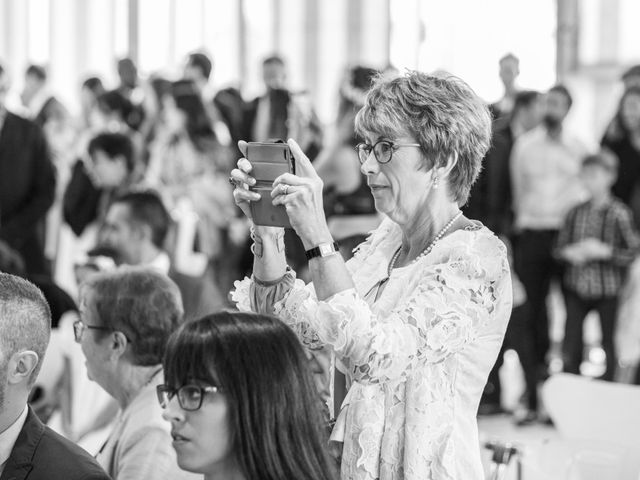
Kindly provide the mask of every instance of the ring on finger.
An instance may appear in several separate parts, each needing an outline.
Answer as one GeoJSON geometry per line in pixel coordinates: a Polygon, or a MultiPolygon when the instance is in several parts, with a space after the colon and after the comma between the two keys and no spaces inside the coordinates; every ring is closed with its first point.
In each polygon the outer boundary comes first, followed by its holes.
{"type": "Polygon", "coordinates": [[[284,184],[283,183],[282,190],[283,195],[287,195],[288,194],[289,186],[290,185],[284,184]]]}
{"type": "Polygon", "coordinates": [[[234,178],[231,176],[229,176],[228,180],[231,185],[236,186],[236,184],[234,178]]]}

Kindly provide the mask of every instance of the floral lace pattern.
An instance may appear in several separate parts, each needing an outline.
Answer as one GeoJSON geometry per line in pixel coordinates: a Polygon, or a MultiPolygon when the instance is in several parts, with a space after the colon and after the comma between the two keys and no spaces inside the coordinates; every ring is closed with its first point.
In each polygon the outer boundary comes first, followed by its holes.
{"type": "MultiPolygon", "coordinates": [[[[353,381],[337,422],[344,434],[344,446],[341,471],[341,479],[373,480],[483,479],[475,417],[481,392],[500,348],[511,309],[511,285],[505,247],[488,229],[459,230],[442,239],[428,255],[412,265],[394,269],[385,288],[377,300],[365,299],[366,292],[387,276],[386,267],[401,238],[400,228],[387,218],[347,263],[357,288],[338,293],[326,301],[318,301],[312,286],[293,279],[275,303],[274,312],[294,329],[305,343],[315,349],[324,343],[330,345],[353,381]]],[[[264,296],[247,280],[239,283],[234,298],[246,307],[248,290],[253,309],[264,296]]]]}

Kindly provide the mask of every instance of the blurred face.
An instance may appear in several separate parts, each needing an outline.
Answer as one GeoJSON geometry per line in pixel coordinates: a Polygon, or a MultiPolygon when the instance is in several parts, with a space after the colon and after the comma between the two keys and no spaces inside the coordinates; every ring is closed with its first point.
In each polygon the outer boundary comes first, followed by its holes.
{"type": "Polygon", "coordinates": [[[110,158],[106,153],[100,150],[96,150],[92,156],[94,176],[100,187],[109,189],[114,188],[120,185],[127,179],[127,173],[126,162],[123,156],[119,155],[114,158],[110,158]]]}
{"type": "Polygon", "coordinates": [[[285,81],[286,77],[285,70],[284,66],[274,62],[263,65],[263,80],[268,89],[283,89],[285,86],[285,81]]]}
{"type": "Polygon", "coordinates": [[[522,109],[521,118],[521,123],[525,130],[527,131],[532,129],[539,125],[542,120],[543,114],[543,107],[542,103],[540,99],[536,99],[528,106],[522,109]]]}
{"type": "MultiPolygon", "coordinates": [[[[90,328],[85,328],[80,341],[81,348],[85,357],[85,362],[88,378],[102,386],[105,390],[109,391],[110,379],[110,369],[111,361],[109,347],[110,336],[106,335],[104,330],[98,330],[90,328]]],[[[80,318],[86,327],[98,327],[105,326],[100,321],[97,315],[93,298],[93,293],[87,289],[82,295],[79,308],[80,318]]]]}
{"type": "Polygon", "coordinates": [[[568,113],[569,109],[569,101],[565,95],[556,91],[551,91],[545,96],[544,113],[544,120],[549,128],[560,126],[562,122],[568,113]]]}
{"type": "Polygon", "coordinates": [[[179,133],[185,129],[187,120],[185,112],[178,108],[173,97],[169,95],[163,96],[163,114],[166,128],[172,133],[179,133]]]}
{"type": "Polygon", "coordinates": [[[519,73],[519,62],[514,59],[508,58],[501,61],[499,65],[499,75],[504,85],[509,87],[514,85],[517,77],[519,73]]]}
{"type": "Polygon", "coordinates": [[[608,193],[615,180],[614,175],[603,167],[596,165],[590,165],[582,168],[580,175],[583,185],[592,197],[597,196],[601,196],[604,194],[608,193]]]}
{"type": "MultiPolygon", "coordinates": [[[[203,397],[201,407],[195,411],[187,411],[180,407],[177,395],[172,398],[163,412],[163,418],[171,423],[172,444],[177,454],[177,463],[183,470],[207,475],[216,478],[227,478],[223,475],[237,471],[237,463],[232,452],[230,419],[229,418],[229,408],[226,396],[222,393],[206,392],[203,397]]],[[[205,387],[209,385],[193,379],[188,383],[205,387]]]]}
{"type": "Polygon", "coordinates": [[[128,62],[121,62],[118,66],[118,73],[122,84],[130,88],[134,88],[137,83],[137,69],[132,63],[128,62]]]}
{"type": "Polygon", "coordinates": [[[139,230],[134,224],[131,219],[128,205],[121,203],[115,203],[109,208],[101,234],[101,244],[116,251],[121,263],[135,265],[140,263],[138,251],[141,241],[141,235],[139,230]]]}
{"type": "Polygon", "coordinates": [[[24,105],[28,105],[29,103],[41,87],[41,81],[32,75],[25,75],[25,82],[22,94],[21,95],[21,99],[24,105]]]}
{"type": "Polygon", "coordinates": [[[640,95],[634,94],[627,94],[622,104],[621,113],[622,122],[626,128],[632,131],[636,131],[640,129],[640,95]]]}
{"type": "MultiPolygon", "coordinates": [[[[389,162],[381,164],[377,161],[373,150],[361,167],[361,171],[367,178],[367,183],[373,195],[376,209],[380,212],[385,214],[397,223],[403,224],[417,217],[421,212],[431,189],[434,173],[433,169],[426,170],[422,152],[420,147],[407,147],[395,148],[389,162]]],[[[366,142],[372,145],[381,140],[388,140],[396,144],[417,143],[415,139],[408,136],[404,136],[392,139],[369,134],[366,138],[366,142]]]]}

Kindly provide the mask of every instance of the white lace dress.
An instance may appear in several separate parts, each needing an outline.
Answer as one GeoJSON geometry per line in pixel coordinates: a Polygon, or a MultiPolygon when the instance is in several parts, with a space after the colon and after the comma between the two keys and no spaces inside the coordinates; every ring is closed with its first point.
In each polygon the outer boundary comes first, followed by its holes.
{"type": "Polygon", "coordinates": [[[447,480],[483,480],[476,416],[480,396],[500,348],[511,311],[512,290],[505,246],[489,230],[482,226],[454,232],[439,241],[430,253],[413,264],[395,269],[379,298],[375,299],[376,285],[386,278],[389,260],[402,241],[400,227],[386,218],[347,264],[357,288],[338,293],[325,301],[318,301],[311,284],[306,286],[289,273],[278,285],[259,285],[249,279],[238,282],[232,296],[241,310],[270,311],[269,307],[296,331],[304,343],[312,349],[327,343],[332,347],[345,372],[353,381],[338,418],[333,436],[344,440],[341,473],[342,480],[447,480]]]}

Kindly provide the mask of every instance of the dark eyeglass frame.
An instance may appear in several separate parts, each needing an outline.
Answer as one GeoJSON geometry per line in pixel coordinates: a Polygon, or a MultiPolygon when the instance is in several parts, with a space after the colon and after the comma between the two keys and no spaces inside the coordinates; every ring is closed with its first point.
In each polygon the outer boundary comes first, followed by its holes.
{"type": "MultiPolygon", "coordinates": [[[[81,342],[83,334],[85,330],[96,330],[109,331],[113,332],[118,331],[110,327],[88,325],[84,323],[82,319],[77,319],[73,324],[74,338],[77,343],[81,342]]],[[[124,335],[128,342],[131,343],[131,340],[125,335],[124,335]]]]}
{"type": "Polygon", "coordinates": [[[206,393],[221,393],[222,389],[217,386],[208,386],[204,387],[194,384],[187,384],[182,386],[177,389],[165,384],[156,385],[156,392],[158,401],[163,409],[167,407],[170,400],[176,395],[181,408],[186,411],[198,411],[201,407],[206,393]],[[199,392],[199,398],[196,406],[189,404],[187,404],[189,396],[187,393],[189,389],[192,389],[199,392]]]}
{"type": "Polygon", "coordinates": [[[360,164],[364,164],[369,157],[372,151],[377,162],[381,164],[385,164],[390,162],[394,152],[403,147],[421,147],[421,145],[417,143],[397,143],[387,140],[380,140],[372,145],[365,142],[358,143],[355,147],[360,164]],[[381,159],[376,149],[376,147],[381,144],[386,144],[389,148],[389,154],[387,159],[381,159]]]}

